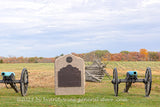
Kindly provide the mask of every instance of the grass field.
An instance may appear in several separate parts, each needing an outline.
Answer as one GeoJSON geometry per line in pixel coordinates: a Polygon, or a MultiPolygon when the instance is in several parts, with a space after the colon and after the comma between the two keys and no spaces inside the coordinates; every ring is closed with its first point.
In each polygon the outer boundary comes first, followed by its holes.
{"type": "MultiPolygon", "coordinates": [[[[14,90],[10,89],[6,89],[4,84],[0,84],[0,106],[4,107],[7,106],[42,106],[54,107],[69,106],[87,107],[91,106],[95,107],[100,106],[137,106],[144,107],[142,106],[148,107],[152,106],[157,107],[160,105],[160,70],[159,72],[160,66],[160,62],[103,62],[107,64],[106,69],[112,77],[112,72],[114,67],[117,67],[118,71],[119,78],[124,78],[127,71],[130,70],[136,70],[138,73],[138,78],[144,78],[145,71],[147,67],[151,67],[152,69],[152,76],[153,80],[152,85],[152,89],[150,97],[144,97],[145,93],[144,88],[144,84],[137,83],[133,84],[131,89],[129,90],[129,94],[123,93],[123,92],[125,85],[123,83],[119,85],[119,95],[118,97],[114,97],[113,85],[111,84],[111,80],[109,80],[106,76],[103,80],[102,83],[94,83],[86,82],[85,89],[86,89],[86,93],[85,95],[81,95],[59,96],[55,96],[54,93],[54,64],[49,63],[43,64],[45,63],[38,63],[16,64],[0,64],[0,71],[11,71],[16,73],[16,79],[20,79],[20,75],[22,70],[24,67],[28,69],[29,73],[29,86],[28,93],[26,97],[21,97],[20,93],[15,93],[14,90]]],[[[92,64],[90,63],[85,63],[88,64],[92,64]]],[[[0,77],[1,80],[3,78],[1,77],[0,77]]]]}

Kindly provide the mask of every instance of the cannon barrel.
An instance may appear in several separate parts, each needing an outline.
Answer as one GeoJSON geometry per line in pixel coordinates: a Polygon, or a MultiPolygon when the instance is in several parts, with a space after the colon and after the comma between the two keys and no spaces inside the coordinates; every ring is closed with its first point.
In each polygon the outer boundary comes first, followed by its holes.
{"type": "Polygon", "coordinates": [[[127,73],[131,76],[137,76],[138,73],[135,71],[128,71],[127,73]]]}
{"type": "Polygon", "coordinates": [[[126,79],[128,80],[133,79],[131,80],[136,80],[137,78],[137,74],[139,74],[135,71],[128,71],[126,75],[126,79]]]}
{"type": "Polygon", "coordinates": [[[15,77],[15,73],[13,72],[2,72],[1,75],[2,76],[4,77],[5,76],[9,77],[10,76],[13,74],[15,77]]]}

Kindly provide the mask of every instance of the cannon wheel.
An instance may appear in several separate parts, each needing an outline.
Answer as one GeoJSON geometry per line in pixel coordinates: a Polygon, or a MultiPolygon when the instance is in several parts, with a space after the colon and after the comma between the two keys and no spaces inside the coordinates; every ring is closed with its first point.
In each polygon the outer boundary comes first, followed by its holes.
{"type": "Polygon", "coordinates": [[[21,79],[20,82],[21,80],[20,85],[21,95],[24,96],[26,95],[28,87],[28,72],[26,68],[25,67],[22,71],[21,75],[21,79]]]}
{"type": "Polygon", "coordinates": [[[151,68],[147,68],[145,75],[145,92],[147,98],[149,95],[150,95],[152,82],[152,77],[151,68]]]}
{"type": "Polygon", "coordinates": [[[118,96],[118,73],[116,67],[113,71],[113,76],[114,86],[114,90],[115,96],[118,96]]]}

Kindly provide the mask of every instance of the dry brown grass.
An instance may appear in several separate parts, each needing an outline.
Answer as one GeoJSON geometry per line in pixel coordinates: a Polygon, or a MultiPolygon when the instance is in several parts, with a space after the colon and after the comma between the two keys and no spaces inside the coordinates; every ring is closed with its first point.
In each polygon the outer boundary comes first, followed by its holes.
{"type": "MultiPolygon", "coordinates": [[[[128,72],[126,71],[130,71],[130,69],[122,69],[124,70],[121,69],[117,69],[119,77],[120,76],[124,75],[128,72]]],[[[134,70],[138,72],[138,76],[145,76],[145,68],[144,70],[140,70],[136,69],[138,70],[134,70]]],[[[160,77],[160,72],[157,68],[156,72],[155,70],[153,71],[152,69],[152,75],[159,75],[160,77]]],[[[113,76],[113,69],[107,68],[106,67],[106,71],[112,76],[113,76]]]]}
{"type": "Polygon", "coordinates": [[[47,71],[41,71],[39,72],[30,72],[29,83],[30,87],[34,87],[32,88],[37,87],[48,87],[53,88],[54,86],[54,76],[53,72],[47,71]]]}

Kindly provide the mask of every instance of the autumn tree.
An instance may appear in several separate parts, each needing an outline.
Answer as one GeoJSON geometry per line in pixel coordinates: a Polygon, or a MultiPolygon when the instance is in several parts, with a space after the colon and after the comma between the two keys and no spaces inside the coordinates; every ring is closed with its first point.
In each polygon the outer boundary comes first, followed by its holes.
{"type": "Polygon", "coordinates": [[[129,51],[122,51],[119,53],[125,54],[129,54],[129,51]]]}
{"type": "Polygon", "coordinates": [[[143,60],[147,61],[148,59],[148,53],[147,49],[140,49],[140,54],[142,58],[142,60],[143,60]]]}
{"type": "Polygon", "coordinates": [[[149,61],[158,61],[159,57],[158,52],[149,52],[149,61]]]}
{"type": "Polygon", "coordinates": [[[128,61],[129,51],[122,51],[120,52],[122,56],[121,60],[124,61],[128,61]]]}
{"type": "Polygon", "coordinates": [[[103,61],[110,61],[111,59],[111,54],[110,53],[106,53],[102,58],[103,61]]]}
{"type": "Polygon", "coordinates": [[[0,59],[0,63],[3,63],[3,59],[0,59]]]}
{"type": "Polygon", "coordinates": [[[98,50],[94,51],[95,55],[96,58],[97,56],[97,58],[102,60],[105,55],[107,54],[107,56],[110,52],[107,50],[98,50]]]}

